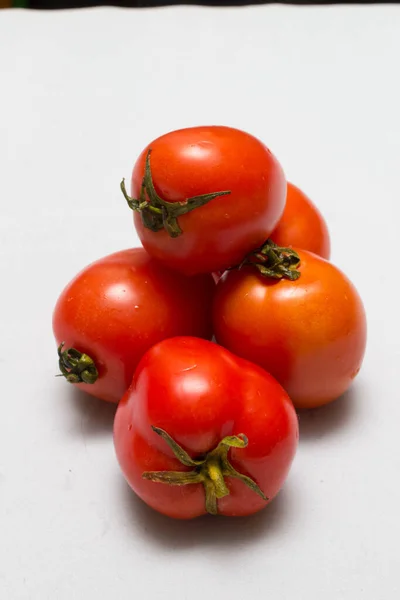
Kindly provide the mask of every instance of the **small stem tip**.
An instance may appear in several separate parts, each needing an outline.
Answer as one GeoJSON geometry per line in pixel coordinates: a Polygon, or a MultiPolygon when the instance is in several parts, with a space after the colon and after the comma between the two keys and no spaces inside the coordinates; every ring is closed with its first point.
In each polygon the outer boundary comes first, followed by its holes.
{"type": "Polygon", "coordinates": [[[58,348],[59,365],[60,373],[69,383],[84,383],[91,384],[95,383],[98,378],[98,372],[95,364],[92,358],[86,354],[80,352],[74,348],[63,350],[65,342],[62,342],[58,348]]]}
{"type": "Polygon", "coordinates": [[[301,274],[298,268],[300,265],[300,258],[298,254],[293,248],[287,247],[280,247],[271,240],[267,240],[262,246],[248,254],[242,262],[232,269],[240,269],[244,266],[252,266],[256,268],[262,276],[269,278],[278,279],[286,278],[292,281],[297,280],[301,274]]]}

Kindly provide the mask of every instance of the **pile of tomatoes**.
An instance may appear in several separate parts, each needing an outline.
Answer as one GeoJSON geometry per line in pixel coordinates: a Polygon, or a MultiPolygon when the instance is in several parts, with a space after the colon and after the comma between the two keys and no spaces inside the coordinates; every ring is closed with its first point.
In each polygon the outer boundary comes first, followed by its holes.
{"type": "Polygon", "coordinates": [[[361,367],[366,343],[366,318],[361,299],[351,281],[329,261],[330,243],[326,222],[313,203],[296,187],[287,182],[280,164],[268,148],[255,137],[236,129],[215,126],[190,128],[166,134],[145,148],[134,166],[129,196],[123,180],[120,187],[133,214],[135,228],[144,247],[124,250],[101,259],[85,268],[67,285],[58,300],[53,317],[60,371],[67,381],[101,399],[118,404],[114,427],[114,441],[118,461],[130,486],[149,506],[171,517],[185,519],[208,513],[241,516],[259,511],[279,492],[290,468],[298,443],[297,409],[315,408],[332,401],[345,392],[361,367]]]}

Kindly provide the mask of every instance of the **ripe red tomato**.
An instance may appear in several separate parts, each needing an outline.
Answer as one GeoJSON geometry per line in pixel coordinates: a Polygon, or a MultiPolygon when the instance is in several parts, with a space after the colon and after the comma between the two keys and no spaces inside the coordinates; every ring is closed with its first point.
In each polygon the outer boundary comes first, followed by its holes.
{"type": "Polygon", "coordinates": [[[310,251],[326,259],[330,259],[330,238],[328,228],[326,222],[318,209],[312,202],[299,188],[288,182],[287,187],[286,205],[282,216],[276,228],[271,235],[271,239],[280,247],[295,247],[310,251]]]}
{"type": "Polygon", "coordinates": [[[67,380],[96,397],[113,402],[118,402],[130,384],[135,369],[143,354],[154,344],[165,338],[178,335],[194,335],[210,339],[212,334],[211,307],[215,285],[211,275],[201,275],[189,279],[178,273],[168,270],[153,259],[142,249],[136,248],[122,251],[103,258],[85,268],[72,280],[59,297],[53,316],[53,328],[57,344],[64,344],[60,350],[60,370],[67,380]]]}
{"type": "Polygon", "coordinates": [[[155,140],[144,149],[133,168],[131,193],[135,200],[127,198],[129,204],[134,210],[134,222],[142,244],[150,254],[167,265],[186,274],[192,274],[223,270],[241,261],[243,256],[261,244],[275,228],[284,209],[286,193],[286,182],[281,166],[273,155],[258,139],[244,132],[227,127],[213,126],[209,127],[197,127],[171,132],[155,140]]]}
{"type": "Polygon", "coordinates": [[[284,387],[297,408],[313,408],[330,402],[345,392],[361,367],[366,344],[366,318],[362,302],[355,288],[343,273],[330,263],[312,253],[297,250],[300,260],[300,277],[295,280],[264,278],[253,266],[247,265],[240,270],[228,271],[218,283],[213,312],[215,336],[218,342],[245,359],[255,362],[271,373],[284,387]]]}
{"type": "Polygon", "coordinates": [[[259,511],[278,493],[287,475],[296,450],[298,438],[298,424],[294,408],[285,391],[270,375],[257,366],[236,357],[220,346],[200,339],[183,337],[163,341],[148,351],[139,364],[130,387],[118,406],[114,427],[114,440],[117,457],[125,477],[132,488],[146,503],[158,511],[173,518],[190,519],[208,512],[232,516],[243,516],[259,511]]]}

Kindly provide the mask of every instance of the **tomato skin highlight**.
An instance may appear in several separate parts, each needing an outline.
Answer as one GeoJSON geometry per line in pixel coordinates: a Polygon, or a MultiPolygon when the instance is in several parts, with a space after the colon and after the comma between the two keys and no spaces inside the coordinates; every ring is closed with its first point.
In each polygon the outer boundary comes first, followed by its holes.
{"type": "Polygon", "coordinates": [[[361,367],[366,345],[367,328],[364,307],[355,287],[341,271],[330,263],[312,253],[295,248],[301,259],[300,268],[301,276],[296,281],[265,279],[252,266],[226,272],[218,284],[213,308],[214,330],[217,341],[236,354],[259,365],[270,372],[287,391],[296,408],[314,408],[333,401],[346,391],[361,367]]]}
{"type": "Polygon", "coordinates": [[[65,342],[65,348],[72,347],[89,355],[94,361],[100,375],[94,384],[81,383],[73,384],[86,392],[104,400],[117,403],[130,385],[134,371],[144,353],[154,344],[165,338],[178,335],[194,335],[210,339],[212,335],[211,308],[215,285],[211,275],[204,275],[188,278],[159,264],[141,248],[121,251],[96,261],[84,269],[68,284],[59,297],[53,313],[53,329],[57,344],[65,342]]]}
{"type": "MultiPolygon", "coordinates": [[[[240,359],[216,344],[196,338],[180,337],[160,342],[145,354],[136,371],[131,385],[118,406],[114,426],[114,443],[118,460],[126,480],[139,497],[160,513],[179,519],[189,519],[205,514],[205,496],[203,485],[198,483],[178,487],[142,479],[143,471],[188,471],[192,470],[179,462],[164,441],[153,432],[152,425],[164,429],[195,459],[214,449],[225,436],[245,434],[249,442],[247,448],[232,448],[229,453],[231,463],[237,471],[254,479],[270,500],[276,495],[284,483],[297,448],[298,434],[297,416],[288,395],[273,377],[257,366],[240,359]]],[[[230,494],[218,500],[218,512],[223,515],[242,516],[262,510],[267,503],[241,481],[227,476],[226,481],[230,494]]]]}
{"type": "Polygon", "coordinates": [[[320,211],[307,195],[294,185],[288,182],[287,187],[286,205],[282,216],[277,226],[270,237],[278,246],[285,247],[295,247],[312,252],[326,259],[330,259],[330,250],[331,248],[329,230],[326,222],[320,211]]]}
{"type": "Polygon", "coordinates": [[[155,232],[145,227],[138,212],[134,212],[134,223],[143,246],[150,254],[168,266],[189,275],[222,270],[240,262],[243,256],[263,243],[277,225],[285,206],[286,180],[280,164],[267,147],[254,137],[237,129],[217,126],[204,126],[175,131],[158,138],[143,150],[134,167],[131,184],[131,196],[138,198],[140,194],[147,154],[151,148],[151,164],[154,187],[159,195],[168,202],[184,202],[187,198],[214,192],[230,190],[229,195],[219,197],[179,218],[179,223],[183,232],[179,237],[171,238],[165,230],[155,232]]]}

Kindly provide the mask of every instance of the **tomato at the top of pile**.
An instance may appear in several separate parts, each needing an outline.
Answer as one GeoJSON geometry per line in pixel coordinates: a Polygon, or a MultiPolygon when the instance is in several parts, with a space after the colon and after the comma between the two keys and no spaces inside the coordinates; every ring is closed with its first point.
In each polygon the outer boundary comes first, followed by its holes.
{"type": "Polygon", "coordinates": [[[288,182],[287,187],[286,205],[282,216],[277,226],[271,235],[271,239],[279,246],[284,247],[295,247],[310,251],[326,259],[330,259],[330,238],[327,224],[323,216],[317,207],[304,192],[294,185],[288,182]]]}
{"type": "Polygon", "coordinates": [[[122,187],[129,205],[134,211],[134,221],[140,239],[144,247],[151,255],[170,267],[189,275],[222,270],[240,262],[244,256],[262,243],[276,227],[285,206],[286,180],[279,162],[263,143],[248,133],[225,126],[202,126],[175,131],[166,134],[149,144],[140,155],[133,169],[130,198],[122,187]]]}

